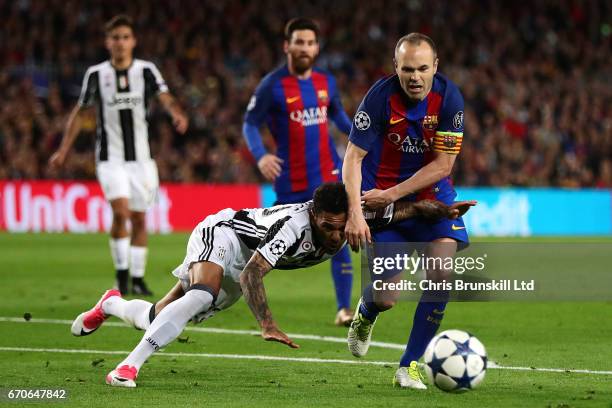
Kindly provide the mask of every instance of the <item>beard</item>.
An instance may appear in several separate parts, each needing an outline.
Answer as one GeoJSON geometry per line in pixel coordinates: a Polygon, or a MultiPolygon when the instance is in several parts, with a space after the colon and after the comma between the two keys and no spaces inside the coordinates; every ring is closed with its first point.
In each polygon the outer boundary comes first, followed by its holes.
{"type": "Polygon", "coordinates": [[[303,56],[293,56],[292,60],[292,64],[293,68],[296,72],[301,74],[310,69],[311,69],[314,64],[314,58],[313,58],[309,56],[305,56],[301,55],[303,56]]]}

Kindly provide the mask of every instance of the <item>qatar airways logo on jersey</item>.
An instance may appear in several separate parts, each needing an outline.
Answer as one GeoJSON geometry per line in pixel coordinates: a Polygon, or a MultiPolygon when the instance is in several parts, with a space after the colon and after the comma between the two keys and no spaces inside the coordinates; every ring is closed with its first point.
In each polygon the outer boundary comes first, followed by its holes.
{"type": "Polygon", "coordinates": [[[142,96],[141,96],[136,93],[117,93],[112,96],[112,98],[106,102],[106,107],[114,109],[131,109],[136,107],[141,104],[142,104],[143,100],[142,96]]]}
{"type": "Polygon", "coordinates": [[[426,152],[430,151],[430,144],[426,139],[421,139],[413,138],[409,136],[402,136],[396,133],[390,133],[386,135],[388,139],[393,145],[397,146],[397,150],[407,153],[416,154],[423,154],[426,152]]]}
{"type": "Polygon", "coordinates": [[[327,106],[320,107],[313,107],[301,110],[297,110],[291,111],[289,116],[291,120],[299,123],[304,127],[323,124],[327,123],[327,106]]]}

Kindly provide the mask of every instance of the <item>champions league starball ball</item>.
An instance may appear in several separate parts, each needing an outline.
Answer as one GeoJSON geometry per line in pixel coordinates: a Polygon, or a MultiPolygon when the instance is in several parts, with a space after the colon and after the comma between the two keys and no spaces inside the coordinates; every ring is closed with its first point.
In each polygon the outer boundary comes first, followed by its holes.
{"type": "Polygon", "coordinates": [[[484,346],[477,338],[466,332],[459,330],[446,330],[433,338],[427,347],[424,354],[425,370],[430,382],[436,385],[439,389],[449,392],[458,392],[470,390],[479,386],[484,379],[487,366],[487,354],[484,346]]]}

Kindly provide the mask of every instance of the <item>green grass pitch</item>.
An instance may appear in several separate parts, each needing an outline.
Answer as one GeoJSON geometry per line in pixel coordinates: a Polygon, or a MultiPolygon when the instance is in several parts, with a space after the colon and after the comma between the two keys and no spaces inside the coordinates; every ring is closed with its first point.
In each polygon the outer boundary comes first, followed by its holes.
{"type": "MultiPolygon", "coordinates": [[[[106,235],[0,234],[0,388],[59,388],[68,390],[68,398],[61,406],[242,406],[312,406],[511,407],[612,407],[612,375],[563,372],[520,371],[490,368],[480,389],[462,394],[446,394],[431,386],[424,392],[392,388],[391,381],[402,350],[373,346],[364,362],[383,361],[386,365],[350,364],[327,361],[296,361],[244,359],[244,355],[355,361],[343,343],[303,339],[297,341],[302,348],[293,350],[277,343],[269,343],[252,334],[220,333],[189,330],[183,333],[181,342],[175,342],[149,360],[140,372],[137,389],[118,389],[104,385],[104,377],[141,338],[142,332],[114,325],[105,326],[89,337],[73,338],[66,323],[41,322],[37,319],[70,320],[96,302],[102,292],[113,284],[113,273],[106,235]],[[8,321],[7,317],[21,317],[30,312],[32,321],[8,321]],[[50,349],[73,350],[79,354],[49,352],[50,349]],[[188,357],[176,353],[191,353],[199,355],[188,357]]],[[[442,328],[456,328],[473,332],[486,345],[490,360],[505,366],[612,371],[612,302],[497,303],[450,303],[442,328]]],[[[282,330],[290,333],[345,337],[346,329],[332,326],[335,304],[328,263],[305,270],[272,272],[265,280],[270,306],[282,330]]],[[[175,283],[169,272],[183,259],[187,235],[151,236],[147,281],[157,295],[161,295],[175,283]]],[[[415,304],[403,303],[380,317],[372,338],[377,341],[404,344],[408,336],[415,304]]],[[[257,330],[256,323],[244,302],[232,307],[197,327],[239,330],[257,330]]],[[[19,406],[24,402],[8,402],[5,398],[0,405],[19,406]]],[[[355,304],[359,290],[357,277],[353,293],[355,304]]]]}

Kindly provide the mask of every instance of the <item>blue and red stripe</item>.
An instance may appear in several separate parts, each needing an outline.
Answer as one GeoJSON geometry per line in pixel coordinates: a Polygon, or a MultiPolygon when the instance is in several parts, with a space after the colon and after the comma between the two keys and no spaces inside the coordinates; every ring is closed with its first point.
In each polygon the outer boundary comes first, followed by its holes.
{"type": "MultiPolygon", "coordinates": [[[[400,143],[395,143],[388,134],[383,135],[382,149],[378,163],[378,167],[376,173],[376,188],[381,189],[387,189],[394,186],[398,183],[400,175],[402,159],[404,155],[401,142],[407,135],[409,124],[405,119],[393,126],[393,133],[399,136],[397,139],[400,143]]],[[[391,95],[389,99],[390,108],[390,112],[389,120],[395,120],[406,117],[406,107],[400,95],[396,93],[391,95]]]]}
{"type": "Polygon", "coordinates": [[[293,120],[289,117],[290,112],[297,110],[301,112],[304,110],[304,104],[300,87],[299,80],[293,76],[287,76],[280,79],[284,93],[288,118],[287,130],[288,140],[288,162],[289,179],[291,187],[291,191],[298,191],[305,190],[308,186],[306,158],[306,135],[305,129],[300,122],[293,120]],[[296,98],[291,104],[287,103],[287,100],[291,100],[296,98]]]}
{"type": "MultiPolygon", "coordinates": [[[[306,148],[305,151],[306,169],[306,173],[308,184],[308,189],[312,190],[322,183],[322,179],[319,170],[320,165],[319,154],[319,126],[308,122],[304,127],[306,148]]],[[[316,92],[311,79],[299,81],[305,111],[300,112],[304,115],[304,120],[309,120],[311,121],[316,119],[317,99],[316,92]]]]}
{"type": "MultiPolygon", "coordinates": [[[[430,116],[439,115],[443,97],[442,95],[431,90],[427,96],[427,109],[426,116],[430,116]]],[[[420,191],[417,195],[416,200],[431,199],[436,199],[436,195],[433,189],[433,185],[430,185],[420,191]]],[[[435,133],[435,130],[422,129],[422,134],[423,140],[427,141],[432,147],[433,143],[433,137],[435,133]]],[[[431,162],[435,158],[435,154],[431,149],[424,153],[422,166],[424,166],[431,162]]]]}
{"type": "MultiPolygon", "coordinates": [[[[327,119],[324,123],[320,123],[318,127],[319,135],[318,142],[319,164],[320,173],[322,178],[322,182],[330,182],[337,181],[338,177],[334,173],[335,168],[336,166],[333,159],[331,140],[329,133],[327,119]]],[[[331,93],[328,84],[328,80],[326,75],[317,72],[313,72],[312,77],[312,83],[314,87],[317,107],[318,106],[320,110],[327,109],[326,101],[319,97],[320,93],[325,93],[328,99],[331,93]]]]}

